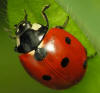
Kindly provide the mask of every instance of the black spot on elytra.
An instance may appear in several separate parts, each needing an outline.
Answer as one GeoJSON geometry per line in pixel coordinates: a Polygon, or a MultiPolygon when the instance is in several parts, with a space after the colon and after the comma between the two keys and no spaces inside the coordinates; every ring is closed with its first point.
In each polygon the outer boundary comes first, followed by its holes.
{"type": "Polygon", "coordinates": [[[46,57],[47,53],[45,49],[43,48],[38,48],[35,52],[34,56],[36,60],[41,61],[46,57]]]}
{"type": "Polygon", "coordinates": [[[44,80],[48,81],[51,80],[51,76],[47,75],[43,75],[42,79],[43,77],[43,81],[44,80]]]}
{"type": "Polygon", "coordinates": [[[66,67],[68,65],[69,61],[70,60],[66,57],[62,60],[61,65],[62,67],[66,67]]]}
{"type": "Polygon", "coordinates": [[[84,69],[86,69],[87,65],[87,61],[85,61],[83,65],[84,69]]]}
{"type": "Polygon", "coordinates": [[[71,43],[71,39],[68,37],[66,37],[65,40],[66,43],[69,44],[71,43]]]}

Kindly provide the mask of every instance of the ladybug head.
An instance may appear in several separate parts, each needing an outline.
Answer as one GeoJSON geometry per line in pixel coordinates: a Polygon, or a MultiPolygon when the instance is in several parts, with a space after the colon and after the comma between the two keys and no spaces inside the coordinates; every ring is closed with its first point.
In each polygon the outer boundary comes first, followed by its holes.
{"type": "Polygon", "coordinates": [[[15,36],[20,36],[26,31],[28,30],[26,29],[30,29],[32,26],[30,22],[28,21],[27,20],[27,15],[25,11],[25,19],[18,24],[15,25],[16,30],[15,34],[17,35],[15,36]]]}
{"type": "Polygon", "coordinates": [[[48,29],[48,27],[46,26],[40,25],[42,24],[35,23],[31,25],[32,24],[28,21],[27,20],[27,13],[25,16],[25,20],[21,21],[18,25],[14,25],[16,26],[16,33],[15,31],[17,43],[15,49],[16,52],[21,53],[27,53],[33,50],[36,50],[38,46],[41,42],[46,33],[48,29]]]}

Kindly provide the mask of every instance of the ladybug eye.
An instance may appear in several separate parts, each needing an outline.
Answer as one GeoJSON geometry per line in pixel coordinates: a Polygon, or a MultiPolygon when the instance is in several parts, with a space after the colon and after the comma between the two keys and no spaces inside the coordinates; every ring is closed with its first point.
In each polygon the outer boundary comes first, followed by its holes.
{"type": "Polygon", "coordinates": [[[69,59],[67,57],[62,60],[61,65],[63,68],[67,66],[69,62],[69,59]]]}
{"type": "Polygon", "coordinates": [[[19,27],[20,30],[24,29],[23,28],[23,24],[20,24],[19,27]]]}

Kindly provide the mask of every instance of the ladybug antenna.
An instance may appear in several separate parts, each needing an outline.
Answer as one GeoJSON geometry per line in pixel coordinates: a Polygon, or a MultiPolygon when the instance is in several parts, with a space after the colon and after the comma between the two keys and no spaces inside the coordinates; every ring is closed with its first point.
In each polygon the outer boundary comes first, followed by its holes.
{"type": "Polygon", "coordinates": [[[92,55],[87,57],[87,59],[90,59],[95,57],[98,53],[96,52],[92,55]]]}
{"type": "Polygon", "coordinates": [[[28,16],[25,9],[24,10],[25,14],[24,21],[25,19],[25,23],[27,23],[27,16],[28,16]]]}
{"type": "Polygon", "coordinates": [[[67,16],[67,18],[62,26],[56,26],[56,28],[64,29],[67,25],[69,21],[69,16],[67,16]]]}
{"type": "Polygon", "coordinates": [[[4,31],[9,33],[9,35],[8,35],[10,39],[11,39],[15,40],[16,38],[16,36],[14,35],[12,35],[12,31],[10,29],[6,28],[4,28],[4,31]]]}
{"type": "Polygon", "coordinates": [[[45,6],[44,7],[42,11],[42,14],[47,24],[46,25],[48,29],[49,25],[49,24],[47,16],[45,13],[46,9],[48,9],[50,6],[50,4],[49,4],[45,6]]]}

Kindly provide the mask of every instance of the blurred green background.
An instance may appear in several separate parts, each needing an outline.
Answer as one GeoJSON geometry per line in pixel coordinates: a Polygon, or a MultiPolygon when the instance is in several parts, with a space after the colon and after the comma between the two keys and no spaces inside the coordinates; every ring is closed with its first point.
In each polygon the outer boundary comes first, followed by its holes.
{"type": "MultiPolygon", "coordinates": [[[[24,17],[24,10],[25,8],[28,14],[28,20],[32,23],[36,22],[40,23],[45,24],[45,23],[41,15],[41,11],[44,5],[51,4],[51,6],[46,12],[48,16],[50,23],[50,27],[54,27],[57,25],[62,25],[65,20],[67,15],[70,15],[70,14],[66,13],[62,7],[53,0],[0,0],[0,93],[42,93],[40,92],[49,93],[85,93],[99,93],[100,91],[100,87],[99,89],[100,83],[100,66],[100,56],[98,55],[92,59],[88,60],[88,67],[87,72],[83,80],[77,85],[69,89],[58,91],[60,90],[53,90],[46,87],[40,84],[29,76],[24,70],[18,58],[18,55],[20,54],[15,53],[14,48],[14,47],[16,44],[16,42],[8,37],[8,33],[4,30],[6,29],[10,29],[14,35],[15,28],[14,30],[14,25],[20,22],[24,17]]],[[[70,20],[68,26],[67,25],[66,30],[72,34],[77,38],[78,38],[87,50],[89,56],[93,54],[94,54],[95,50],[88,39],[87,38],[83,33],[84,29],[80,29],[80,23],[77,22],[72,20],[73,16],[71,14],[70,18],[70,20]]],[[[78,7],[79,3],[76,2],[80,2],[82,2],[79,0],[75,1],[74,0],[69,4],[73,6],[74,1],[78,7]]],[[[84,12],[87,8],[88,7],[84,7],[84,12]]],[[[91,4],[92,4],[92,2],[88,3],[91,4]]],[[[76,16],[74,19],[76,18],[76,20],[77,20],[76,16]]],[[[63,6],[62,2],[61,5],[63,6]]],[[[95,4],[94,4],[95,6],[97,5],[95,4]]],[[[81,27],[83,26],[82,24],[81,27]]]]}
{"type": "Polygon", "coordinates": [[[80,27],[84,33],[86,35],[87,35],[88,38],[94,46],[95,48],[98,52],[100,55],[100,35],[99,37],[100,33],[100,0],[74,0],[76,1],[72,0],[55,0],[58,4],[59,2],[59,6],[60,4],[66,12],[68,12],[75,21],[80,27]]]}

